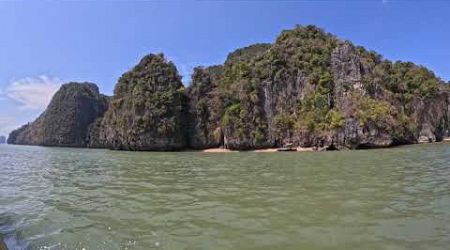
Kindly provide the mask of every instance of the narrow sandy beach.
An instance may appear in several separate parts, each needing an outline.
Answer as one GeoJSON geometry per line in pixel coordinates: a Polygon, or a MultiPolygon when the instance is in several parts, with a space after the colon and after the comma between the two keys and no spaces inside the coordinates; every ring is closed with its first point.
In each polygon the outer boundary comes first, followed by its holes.
{"type": "Polygon", "coordinates": [[[249,152],[278,152],[277,149],[278,148],[269,148],[267,149],[262,149],[252,150],[249,152]]]}
{"type": "MultiPolygon", "coordinates": [[[[209,148],[211,149],[207,149],[201,150],[201,152],[208,153],[221,153],[240,152],[250,152],[265,153],[269,153],[278,152],[278,148],[272,148],[260,149],[245,151],[241,151],[233,150],[222,148],[209,148]]],[[[311,152],[318,151],[311,147],[305,148],[299,147],[298,147],[294,150],[289,152],[311,152]]]]}
{"type": "Polygon", "coordinates": [[[226,153],[233,152],[237,152],[239,151],[235,151],[223,148],[209,148],[211,149],[206,149],[202,150],[202,152],[209,153],[226,153]]]}
{"type": "Polygon", "coordinates": [[[297,147],[297,151],[300,152],[309,152],[318,151],[316,150],[312,147],[297,147]]]}

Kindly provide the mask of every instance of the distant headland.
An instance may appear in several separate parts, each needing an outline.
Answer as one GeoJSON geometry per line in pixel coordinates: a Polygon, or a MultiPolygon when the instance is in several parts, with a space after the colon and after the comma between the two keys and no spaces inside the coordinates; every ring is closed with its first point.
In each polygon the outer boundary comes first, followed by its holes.
{"type": "Polygon", "coordinates": [[[417,143],[442,141],[449,136],[450,118],[450,86],[435,75],[432,71],[409,62],[390,62],[375,52],[342,40],[314,26],[298,26],[294,29],[283,31],[273,44],[257,44],[231,52],[223,65],[194,68],[190,86],[184,87],[175,65],[165,59],[164,54],[151,54],[146,56],[132,69],[120,76],[112,97],[103,96],[96,85],[91,83],[65,83],[54,96],[47,108],[36,120],[12,132],[7,139],[9,144],[104,148],[119,150],[154,151],[219,148],[234,150],[248,150],[274,148],[283,146],[329,150],[373,148],[417,143]]]}

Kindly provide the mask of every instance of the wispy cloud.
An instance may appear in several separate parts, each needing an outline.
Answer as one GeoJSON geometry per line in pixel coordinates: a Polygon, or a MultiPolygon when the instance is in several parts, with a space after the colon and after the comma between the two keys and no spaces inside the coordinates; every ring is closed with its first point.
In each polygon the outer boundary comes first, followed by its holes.
{"type": "Polygon", "coordinates": [[[20,108],[23,109],[41,110],[45,109],[54,94],[58,89],[62,82],[59,78],[44,76],[40,76],[38,77],[30,77],[12,81],[8,87],[2,91],[0,91],[0,95],[5,96],[15,101],[21,105],[20,108]]]}
{"type": "Polygon", "coordinates": [[[13,117],[9,116],[0,116],[0,135],[7,135],[9,132],[18,127],[16,120],[13,117]]]}

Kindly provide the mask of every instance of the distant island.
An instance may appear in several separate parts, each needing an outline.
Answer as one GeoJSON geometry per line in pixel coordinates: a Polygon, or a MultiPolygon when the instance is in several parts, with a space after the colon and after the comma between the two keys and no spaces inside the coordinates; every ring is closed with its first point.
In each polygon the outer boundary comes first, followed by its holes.
{"type": "Polygon", "coordinates": [[[112,97],[103,96],[96,85],[91,83],[65,83],[54,96],[46,110],[33,122],[25,125],[11,133],[8,138],[9,144],[103,148],[119,150],[131,150],[166,151],[192,149],[222,148],[233,150],[246,150],[282,147],[286,145],[321,150],[333,150],[387,147],[398,145],[441,141],[449,136],[450,118],[450,86],[429,70],[409,62],[391,62],[376,53],[342,40],[314,26],[298,26],[294,29],[283,31],[273,44],[257,44],[231,52],[223,65],[194,68],[190,85],[185,88],[175,65],[165,59],[164,54],[151,54],[146,56],[132,69],[120,76],[112,97]]]}
{"type": "Polygon", "coordinates": [[[4,136],[0,136],[0,144],[5,144],[6,142],[6,137],[4,136]]]}

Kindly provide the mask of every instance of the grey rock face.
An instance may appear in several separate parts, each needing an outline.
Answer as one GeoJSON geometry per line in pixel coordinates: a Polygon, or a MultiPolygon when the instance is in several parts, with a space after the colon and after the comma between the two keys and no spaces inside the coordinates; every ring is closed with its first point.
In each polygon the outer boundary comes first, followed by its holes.
{"type": "Polygon", "coordinates": [[[363,97],[368,96],[368,92],[363,83],[364,76],[371,73],[371,65],[365,64],[360,54],[354,46],[348,42],[341,42],[333,51],[331,57],[331,69],[333,73],[333,82],[334,104],[343,114],[345,118],[345,123],[343,127],[333,132],[334,140],[328,140],[328,145],[321,146],[332,147],[339,149],[348,148],[363,148],[386,147],[394,144],[394,138],[384,129],[377,126],[377,121],[371,121],[362,127],[359,120],[355,118],[354,112],[359,108],[355,102],[354,96],[359,95],[363,97]]]}
{"type": "Polygon", "coordinates": [[[449,125],[450,118],[449,115],[449,107],[450,103],[449,99],[450,95],[449,92],[441,91],[438,95],[433,98],[422,100],[418,100],[415,104],[416,110],[417,110],[416,114],[418,123],[419,135],[419,141],[424,142],[433,142],[442,141],[446,137],[448,137],[449,125]]]}

